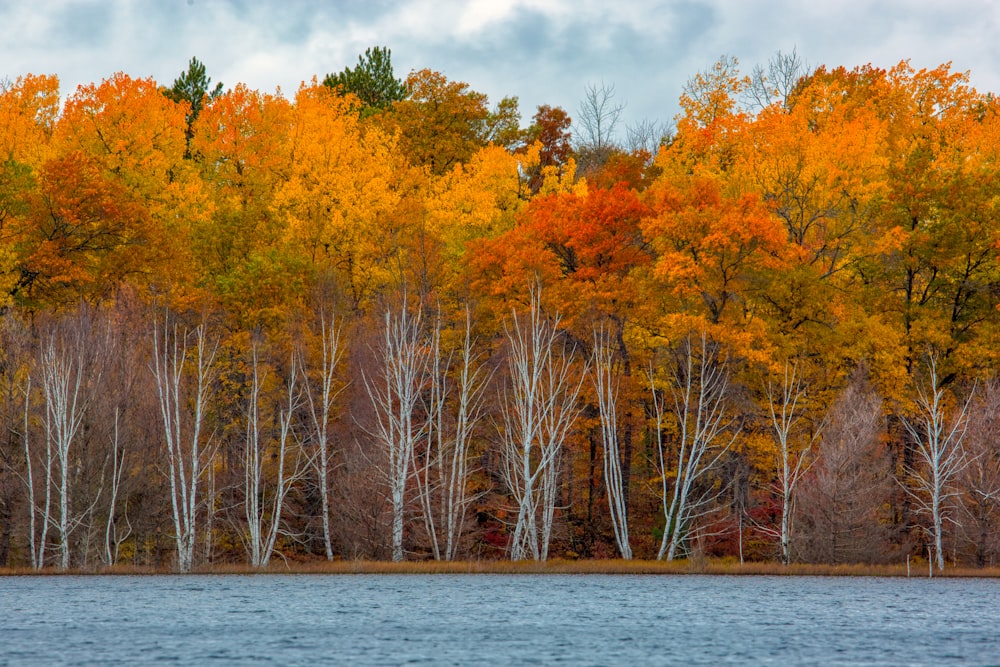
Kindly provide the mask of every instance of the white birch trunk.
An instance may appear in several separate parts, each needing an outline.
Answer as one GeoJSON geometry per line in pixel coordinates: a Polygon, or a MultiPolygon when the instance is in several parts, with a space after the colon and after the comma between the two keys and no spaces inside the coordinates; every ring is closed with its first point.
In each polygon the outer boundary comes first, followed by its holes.
{"type": "Polygon", "coordinates": [[[292,436],[292,419],[300,403],[296,382],[299,373],[293,356],[286,388],[285,404],[279,409],[277,436],[277,468],[271,489],[268,485],[264,467],[269,447],[261,439],[261,424],[260,407],[262,382],[257,344],[251,347],[252,361],[251,387],[247,411],[246,436],[244,451],[244,470],[245,516],[247,523],[247,548],[252,567],[267,568],[281,532],[282,514],[286,497],[293,484],[299,477],[298,457],[291,473],[286,473],[286,460],[290,454],[289,440],[292,436]]]}
{"type": "Polygon", "coordinates": [[[504,479],[519,509],[509,549],[511,560],[547,558],[555,511],[559,456],[566,437],[579,415],[576,400],[586,374],[586,368],[574,379],[572,360],[573,350],[559,351],[558,315],[550,321],[541,313],[540,296],[535,290],[527,317],[514,316],[504,326],[508,347],[509,386],[502,396],[502,453],[504,479]]]}
{"type": "Polygon", "coordinates": [[[944,568],[943,540],[946,502],[959,493],[953,486],[956,478],[971,463],[963,447],[969,416],[969,408],[975,393],[974,389],[964,402],[957,404],[949,418],[945,392],[940,386],[936,355],[928,354],[925,381],[915,381],[914,418],[903,418],[903,425],[915,444],[917,465],[907,471],[910,485],[903,487],[915,501],[918,512],[929,515],[931,523],[930,531],[933,544],[933,560],[939,571],[944,568]]]}
{"type": "Polygon", "coordinates": [[[467,491],[469,472],[469,451],[472,435],[482,415],[482,399],[487,377],[473,350],[474,344],[471,333],[471,316],[467,309],[464,336],[453,381],[449,376],[454,353],[442,353],[440,343],[441,333],[439,320],[431,337],[428,377],[430,385],[426,408],[428,419],[424,437],[424,465],[416,466],[415,479],[423,513],[424,523],[435,559],[453,560],[457,557],[469,507],[474,498],[467,491]]]}
{"type": "Polygon", "coordinates": [[[398,313],[393,313],[391,308],[385,312],[383,336],[379,351],[380,376],[373,378],[364,377],[365,388],[374,409],[375,421],[372,433],[388,459],[386,473],[390,489],[392,508],[392,560],[398,562],[404,560],[404,522],[406,506],[406,492],[416,443],[424,425],[415,423],[415,414],[427,373],[427,348],[423,340],[420,310],[413,314],[409,312],[404,293],[398,313]]]}
{"type": "Polygon", "coordinates": [[[176,324],[170,328],[169,317],[165,317],[162,330],[157,320],[153,328],[153,371],[156,382],[167,452],[167,467],[178,571],[189,572],[192,566],[196,537],[199,481],[208,465],[209,457],[202,433],[214,370],[214,359],[217,343],[210,346],[204,324],[191,332],[180,333],[176,324]],[[194,335],[195,341],[193,368],[193,392],[185,383],[189,335],[194,335]],[[184,410],[190,400],[190,415],[184,410]]]}
{"type": "Polygon", "coordinates": [[[119,535],[116,526],[118,497],[125,468],[125,461],[126,451],[119,438],[119,425],[120,417],[118,408],[115,408],[111,455],[112,461],[111,488],[104,540],[104,557],[105,565],[112,566],[117,562],[120,545],[127,539],[131,532],[131,526],[123,535],[119,535]]]}
{"type": "Polygon", "coordinates": [[[694,495],[697,482],[713,469],[735,440],[736,434],[725,435],[732,421],[726,418],[729,376],[725,361],[712,350],[706,334],[702,333],[699,351],[695,351],[689,336],[684,342],[672,373],[670,388],[677,427],[677,456],[668,461],[664,453],[663,432],[664,400],[657,389],[652,368],[649,373],[656,421],[659,471],[661,476],[661,500],[664,510],[665,524],[657,559],[673,560],[679,555],[696,519],[700,518],[717,494],[694,495]],[[674,483],[668,496],[668,477],[674,472],[674,483]]]}
{"type": "Polygon", "coordinates": [[[328,561],[333,559],[330,519],[330,491],[329,487],[330,465],[333,454],[330,441],[329,428],[335,399],[343,389],[336,388],[336,369],[342,356],[340,328],[333,315],[328,320],[321,312],[320,317],[321,350],[318,383],[312,380],[304,358],[298,362],[304,385],[304,399],[306,403],[311,427],[311,440],[313,451],[310,461],[318,484],[321,506],[321,518],[325,556],[328,561]]]}
{"type": "Polygon", "coordinates": [[[629,535],[627,511],[627,490],[623,485],[623,479],[620,442],[618,432],[617,414],[619,379],[615,371],[614,358],[614,350],[609,335],[602,327],[593,335],[593,379],[598,401],[598,408],[601,427],[605,490],[609,507],[609,513],[617,547],[622,558],[628,560],[632,558],[632,551],[629,541],[629,535]]]}
{"type": "Polygon", "coordinates": [[[770,419],[779,458],[779,495],[783,504],[778,535],[780,542],[782,561],[786,565],[791,562],[792,536],[791,518],[793,513],[795,491],[804,469],[808,454],[822,432],[822,425],[803,437],[805,443],[798,446],[793,442],[798,434],[803,409],[801,402],[806,396],[806,389],[803,385],[797,366],[786,361],[780,386],[776,387],[769,380],[766,392],[770,419]]]}
{"type": "MultiPolygon", "coordinates": [[[[73,478],[71,452],[95,386],[99,384],[102,368],[101,363],[87,364],[87,346],[81,328],[69,334],[51,333],[47,341],[43,342],[39,360],[42,395],[45,407],[45,425],[47,452],[54,451],[58,470],[58,487],[57,492],[59,512],[55,525],[58,534],[61,569],[70,567],[70,535],[83,518],[74,514],[71,497],[73,478]]],[[[97,497],[92,502],[96,505],[97,497]]]]}

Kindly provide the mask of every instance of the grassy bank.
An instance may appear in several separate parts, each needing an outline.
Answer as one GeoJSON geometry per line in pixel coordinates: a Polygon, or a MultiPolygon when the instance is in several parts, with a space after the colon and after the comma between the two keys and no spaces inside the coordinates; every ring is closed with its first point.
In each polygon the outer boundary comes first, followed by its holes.
{"type": "MultiPolygon", "coordinates": [[[[908,577],[907,565],[818,565],[796,564],[787,566],[770,562],[741,563],[730,560],[699,560],[695,561],[681,560],[671,562],[632,560],[553,560],[543,563],[528,561],[463,561],[457,562],[411,561],[399,563],[379,561],[323,561],[303,563],[273,563],[262,571],[245,565],[225,564],[203,566],[196,569],[192,574],[338,574],[567,574],[676,575],[699,574],[741,576],[747,575],[802,576],[857,576],[908,577]]],[[[0,568],[0,576],[85,574],[90,575],[160,575],[173,574],[173,570],[130,566],[116,566],[112,568],[58,570],[48,569],[39,572],[26,568],[0,568]]],[[[934,577],[1000,577],[1000,567],[982,568],[946,567],[943,572],[934,571],[934,577]]],[[[929,576],[926,562],[913,562],[908,576],[923,578],[929,576]]]]}

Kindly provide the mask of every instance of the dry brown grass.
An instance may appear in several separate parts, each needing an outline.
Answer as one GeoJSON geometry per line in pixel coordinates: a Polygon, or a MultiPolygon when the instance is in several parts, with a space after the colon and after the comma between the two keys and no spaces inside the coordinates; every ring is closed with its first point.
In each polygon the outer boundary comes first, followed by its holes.
{"type": "MultiPolygon", "coordinates": [[[[228,574],[237,575],[294,573],[343,575],[356,574],[495,574],[499,575],[554,574],[678,575],[697,574],[735,576],[802,576],[907,577],[907,565],[817,565],[795,564],[787,566],[772,562],[740,563],[732,559],[686,561],[606,560],[556,560],[543,563],[531,561],[461,561],[457,562],[413,561],[398,563],[379,561],[316,561],[301,563],[274,562],[267,569],[258,570],[246,565],[214,565],[199,567],[192,574],[228,574]]],[[[167,575],[175,573],[170,569],[127,566],[117,566],[110,568],[66,571],[47,569],[39,573],[27,568],[0,568],[0,576],[47,575],[167,575]]],[[[948,567],[942,572],[935,572],[934,577],[1000,577],[1000,568],[974,568],[948,567]]],[[[911,577],[928,577],[927,564],[914,562],[910,571],[911,577]]]]}

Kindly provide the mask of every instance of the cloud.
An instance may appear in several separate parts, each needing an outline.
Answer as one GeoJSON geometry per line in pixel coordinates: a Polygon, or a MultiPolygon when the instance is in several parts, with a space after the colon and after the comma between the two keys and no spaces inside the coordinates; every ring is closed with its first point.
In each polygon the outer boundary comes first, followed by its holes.
{"type": "Polygon", "coordinates": [[[212,79],[230,86],[240,82],[264,91],[293,94],[300,82],[354,65],[367,46],[390,46],[399,77],[414,69],[431,68],[487,94],[494,103],[506,95],[518,96],[526,120],[539,104],[559,105],[574,114],[588,83],[614,84],[619,101],[626,102],[625,124],[644,119],[669,121],[677,111],[677,100],[685,81],[726,54],[738,57],[746,72],[780,51],[795,49],[811,64],[854,67],[868,63],[887,68],[908,57],[917,68],[953,61],[955,70],[972,70],[972,83],[982,90],[1000,90],[1000,4],[985,0],[842,0],[836,3],[786,0],[506,0],[285,0],[281,3],[252,0],[49,0],[0,3],[0,68],[0,78],[32,73],[58,73],[66,94],[82,83],[95,83],[119,70],[169,85],[194,55],[204,62],[212,79]]]}

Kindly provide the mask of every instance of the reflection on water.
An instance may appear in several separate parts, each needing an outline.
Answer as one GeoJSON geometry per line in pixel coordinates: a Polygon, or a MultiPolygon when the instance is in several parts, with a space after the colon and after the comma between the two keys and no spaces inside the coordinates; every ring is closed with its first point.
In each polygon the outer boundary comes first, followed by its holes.
{"type": "Polygon", "coordinates": [[[395,664],[684,665],[746,664],[887,665],[1000,665],[1000,639],[996,625],[1000,603],[1000,580],[774,577],[490,575],[263,575],[259,576],[34,577],[0,578],[0,665],[95,665],[152,663],[258,665],[312,664],[379,665],[395,664]]]}

